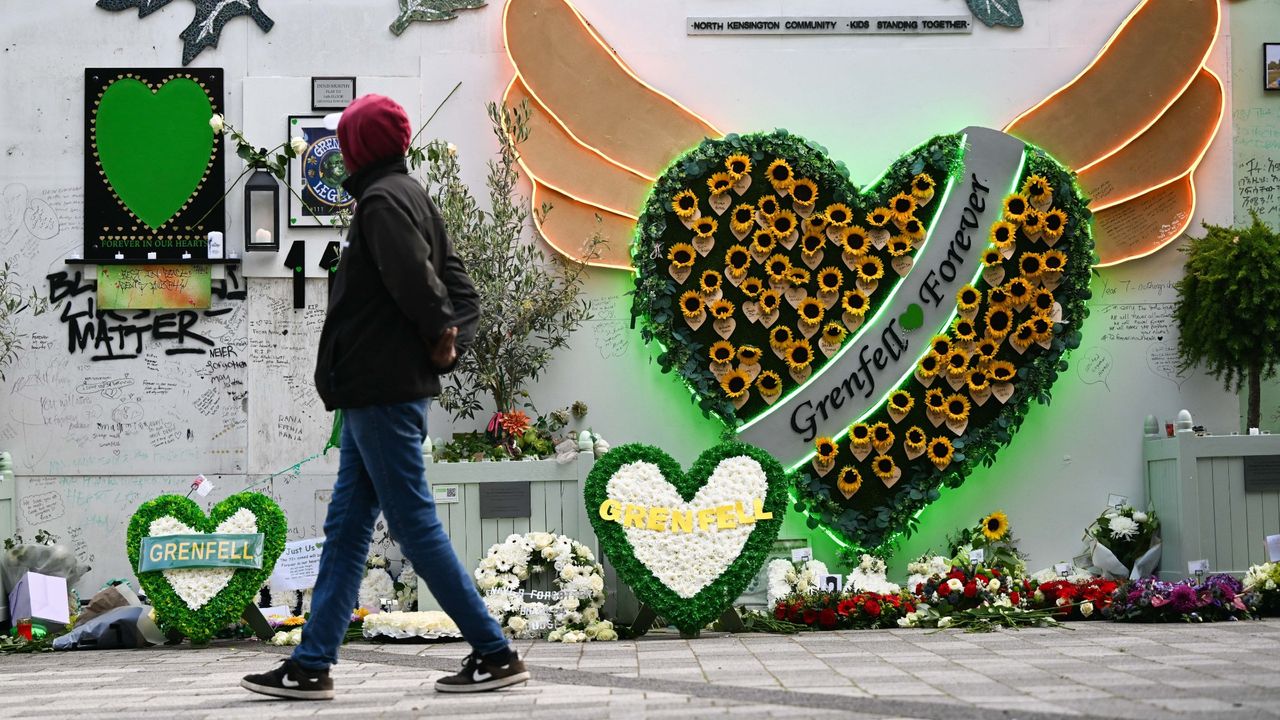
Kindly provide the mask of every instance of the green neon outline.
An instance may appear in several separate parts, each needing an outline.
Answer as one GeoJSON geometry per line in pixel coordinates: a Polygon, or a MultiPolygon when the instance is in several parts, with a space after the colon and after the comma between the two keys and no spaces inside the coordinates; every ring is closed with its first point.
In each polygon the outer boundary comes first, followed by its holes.
{"type": "MultiPolygon", "coordinates": [[[[910,273],[899,280],[874,316],[870,320],[865,322],[858,333],[847,339],[843,347],[823,367],[823,371],[814,373],[802,384],[794,388],[759,414],[736,427],[736,432],[741,434],[769,416],[780,408],[788,401],[824,375],[826,368],[835,364],[859,342],[891,306],[893,300],[907,282],[910,273]]],[[[933,236],[941,215],[940,211],[935,215],[924,240],[917,251],[917,256],[926,249],[933,236]]],[[[951,192],[959,179],[950,176],[938,208],[944,207],[951,192]]],[[[967,134],[962,134],[960,139],[961,147],[966,143],[967,134]]],[[[887,169],[877,183],[889,174],[887,169]]],[[[791,472],[796,468],[791,468],[787,472],[791,472]]]]}

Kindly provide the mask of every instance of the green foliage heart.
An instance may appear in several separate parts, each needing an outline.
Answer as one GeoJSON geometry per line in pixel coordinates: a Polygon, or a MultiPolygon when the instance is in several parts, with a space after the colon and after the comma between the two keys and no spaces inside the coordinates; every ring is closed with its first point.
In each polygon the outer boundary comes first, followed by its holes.
{"type": "Polygon", "coordinates": [[[196,503],[181,495],[164,495],[143,503],[131,518],[127,533],[127,553],[139,583],[155,609],[159,624],[166,630],[177,630],[197,644],[207,642],[221,629],[239,618],[271,574],[276,561],[284,549],[287,527],[285,515],[274,501],[260,493],[239,493],[223,499],[207,516],[196,503]],[[149,535],[152,522],[167,516],[181,522],[196,532],[213,533],[218,525],[243,508],[251,512],[256,518],[257,532],[263,533],[263,563],[260,569],[236,568],[228,583],[199,609],[192,610],[173,588],[163,571],[138,572],[142,539],[149,535]]]}
{"type": "Polygon", "coordinates": [[[156,89],[134,78],[123,78],[111,84],[100,97],[94,117],[94,144],[101,170],[120,202],[149,228],[157,229],[174,218],[200,186],[210,165],[214,146],[214,135],[208,121],[214,112],[206,90],[191,78],[172,78],[156,89]]]}
{"type": "Polygon", "coordinates": [[[726,442],[704,451],[687,473],[667,453],[655,447],[635,443],[616,447],[598,460],[587,478],[584,494],[588,515],[604,552],[620,577],[634,592],[639,600],[687,634],[695,634],[729,608],[756,575],[778,535],[786,508],[786,477],[784,469],[771,455],[757,448],[737,442],[726,442]],[[668,482],[683,503],[694,503],[700,491],[712,483],[726,482],[722,487],[735,487],[729,478],[730,466],[749,468],[748,473],[763,473],[764,498],[733,497],[750,509],[756,499],[772,518],[756,520],[736,556],[728,555],[712,560],[697,552],[697,536],[721,532],[713,527],[701,532],[695,524],[693,533],[636,530],[641,538],[656,543],[639,551],[642,557],[652,557],[656,547],[662,555],[682,557],[692,568],[707,573],[707,582],[694,595],[683,596],[664,581],[650,566],[638,556],[622,523],[602,518],[602,504],[611,499],[609,481],[638,462],[658,471],[646,482],[646,490],[661,494],[668,482]],[[724,567],[707,568],[707,563],[719,561],[724,567]]]}
{"type": "Polygon", "coordinates": [[[906,312],[899,316],[899,320],[904,330],[909,331],[915,330],[922,326],[923,322],[923,310],[918,304],[912,303],[908,308],[906,312]]]}

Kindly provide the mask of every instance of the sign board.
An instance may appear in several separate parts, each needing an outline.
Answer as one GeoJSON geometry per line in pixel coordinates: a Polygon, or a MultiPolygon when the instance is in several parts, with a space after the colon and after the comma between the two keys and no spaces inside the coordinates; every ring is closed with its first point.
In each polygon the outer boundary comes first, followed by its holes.
{"type": "Polygon", "coordinates": [[[1280,534],[1272,535],[1266,537],[1266,546],[1269,559],[1270,562],[1280,562],[1280,534]]]}
{"type": "Polygon", "coordinates": [[[1260,456],[1247,456],[1243,457],[1244,469],[1244,483],[1246,492],[1263,492],[1280,490],[1280,455],[1262,455],[1260,456]]]}
{"type": "Polygon", "coordinates": [[[942,15],[938,16],[769,16],[747,17],[716,16],[687,18],[687,35],[873,35],[972,34],[974,24],[970,17],[963,15],[942,15]]]}
{"type": "Polygon", "coordinates": [[[498,482],[479,484],[480,519],[501,518],[528,518],[531,514],[531,487],[529,482],[498,482]]]}
{"type": "Polygon", "coordinates": [[[322,537],[287,542],[284,550],[278,559],[269,582],[273,591],[305,590],[314,587],[318,573],[320,559],[325,539],[322,537]]]}
{"type": "Polygon", "coordinates": [[[311,101],[312,110],[341,110],[348,106],[356,97],[356,77],[311,77],[312,86],[311,101]]]}
{"type": "Polygon", "coordinates": [[[146,537],[142,539],[138,572],[144,572],[180,568],[201,568],[224,567],[258,569],[262,567],[262,556],[264,537],[262,533],[249,534],[181,534],[146,537]]]}
{"type": "Polygon", "coordinates": [[[433,496],[435,504],[455,504],[460,502],[460,486],[456,484],[450,485],[432,485],[433,496]]]}

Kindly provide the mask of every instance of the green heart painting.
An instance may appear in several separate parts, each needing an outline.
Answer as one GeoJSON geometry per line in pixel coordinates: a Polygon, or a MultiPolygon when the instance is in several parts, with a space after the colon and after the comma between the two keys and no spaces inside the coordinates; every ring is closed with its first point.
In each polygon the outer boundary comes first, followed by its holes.
{"type": "Polygon", "coordinates": [[[161,228],[178,214],[202,185],[212,161],[215,144],[209,121],[213,111],[209,96],[200,84],[189,78],[172,78],[155,88],[134,78],[124,77],[110,84],[102,94],[93,117],[93,139],[99,167],[120,203],[144,224],[154,230],[161,228]]]}
{"type": "Polygon", "coordinates": [[[896,160],[878,179],[859,190],[823,147],[784,131],[707,140],[674,161],[653,187],[639,220],[632,256],[637,272],[633,311],[642,322],[643,338],[660,344],[659,365],[681,377],[705,415],[720,419],[745,443],[762,448],[783,461],[810,527],[824,527],[845,544],[871,551],[914,529],[919,512],[1010,442],[1031,402],[1048,402],[1051,384],[1066,367],[1064,354],[1079,343],[1093,259],[1091,217],[1072,173],[1041,150],[996,130],[969,127],[957,134],[937,136],[896,160]]]}

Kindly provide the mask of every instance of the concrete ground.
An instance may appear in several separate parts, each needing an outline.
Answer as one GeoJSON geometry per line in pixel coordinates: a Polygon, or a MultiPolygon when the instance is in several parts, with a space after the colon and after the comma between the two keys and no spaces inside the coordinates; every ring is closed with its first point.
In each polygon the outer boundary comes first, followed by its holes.
{"type": "Polygon", "coordinates": [[[288,651],[252,642],[215,643],[207,649],[161,648],[0,656],[0,716],[52,718],[293,718],[297,716],[491,718],[692,718],[714,717],[981,718],[1148,717],[1280,718],[1280,620],[1198,625],[1135,625],[1079,622],[1062,628],[974,634],[910,630],[811,633],[793,636],[716,634],[692,641],[658,632],[636,641],[571,645],[521,641],[517,646],[535,674],[532,684],[498,693],[464,696],[434,694],[432,682],[454,669],[467,648],[460,644],[351,644],[333,673],[340,696],[335,701],[303,703],[260,698],[237,687],[240,676],[269,668],[288,651]]]}

